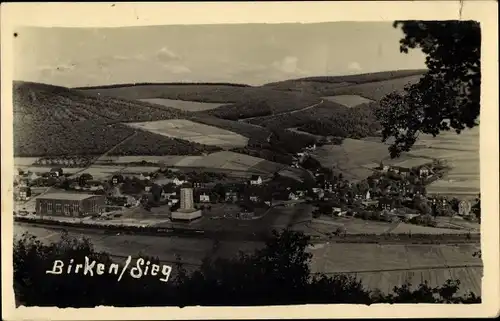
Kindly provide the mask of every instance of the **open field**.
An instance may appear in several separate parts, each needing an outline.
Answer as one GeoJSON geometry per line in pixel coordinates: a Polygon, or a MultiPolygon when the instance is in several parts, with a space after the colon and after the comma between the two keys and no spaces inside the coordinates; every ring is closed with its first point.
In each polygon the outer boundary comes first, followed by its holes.
{"type": "Polygon", "coordinates": [[[401,78],[386,80],[346,86],[335,88],[331,90],[332,94],[330,95],[358,95],[365,98],[377,101],[381,100],[384,96],[394,91],[402,91],[407,84],[411,84],[416,83],[421,79],[421,75],[410,76],[401,78]]]}
{"type": "Polygon", "coordinates": [[[410,153],[412,155],[438,158],[446,160],[451,169],[444,178],[433,183],[427,187],[428,193],[434,193],[446,195],[458,195],[461,197],[476,197],[480,190],[479,146],[479,127],[462,131],[458,136],[455,132],[444,132],[434,138],[430,135],[420,135],[419,139],[410,153]]]}
{"type": "Polygon", "coordinates": [[[320,218],[316,218],[309,222],[295,226],[293,228],[308,234],[323,235],[327,235],[333,232],[340,227],[345,228],[346,235],[355,235],[372,234],[376,235],[389,234],[420,234],[435,235],[444,234],[449,235],[453,234],[458,235],[467,235],[467,233],[479,233],[480,228],[479,224],[466,221],[460,218],[438,217],[438,227],[430,227],[422,226],[400,222],[384,222],[365,220],[358,218],[345,217],[341,218],[334,218],[326,216],[321,216],[320,218]]]}
{"type": "Polygon", "coordinates": [[[129,126],[142,129],[157,134],[180,139],[211,146],[230,147],[245,147],[248,141],[248,138],[216,127],[205,125],[182,119],[174,119],[169,120],[139,123],[128,123],[129,126]]]}
{"type": "MultiPolygon", "coordinates": [[[[442,285],[446,279],[453,277],[461,279],[461,291],[473,291],[480,295],[482,270],[482,261],[471,255],[479,249],[479,245],[470,244],[456,245],[429,245],[351,244],[325,243],[316,245],[308,250],[313,254],[311,265],[312,272],[320,272],[329,274],[342,273],[351,273],[362,279],[368,288],[379,288],[385,292],[402,283],[408,279],[415,284],[426,280],[432,285],[442,285]]],[[[84,236],[90,238],[97,251],[107,251],[116,256],[125,257],[129,255],[136,256],[140,253],[159,257],[163,263],[175,263],[179,254],[182,262],[194,268],[200,265],[202,259],[206,256],[219,257],[234,257],[240,249],[246,251],[252,251],[262,246],[261,242],[220,241],[220,245],[216,250],[213,246],[214,240],[206,239],[173,237],[137,236],[95,233],[88,231],[81,233],[70,231],[70,235],[78,237],[84,236]]],[[[16,224],[14,228],[15,237],[19,237],[24,231],[38,236],[42,242],[53,242],[58,240],[61,232],[43,228],[16,224]]]]}
{"type": "Polygon", "coordinates": [[[208,110],[216,108],[221,106],[224,104],[216,103],[210,103],[191,101],[177,100],[173,99],[157,98],[150,98],[146,99],[138,99],[141,101],[147,102],[149,103],[161,105],[178,109],[185,111],[189,111],[192,112],[208,110]]]}
{"type": "Polygon", "coordinates": [[[442,285],[448,278],[459,278],[461,282],[460,293],[472,290],[476,294],[481,294],[482,263],[480,259],[473,257],[473,253],[478,250],[479,245],[414,245],[340,244],[330,243],[322,246],[318,245],[309,251],[313,254],[313,261],[311,266],[312,272],[321,272],[330,274],[341,273],[348,273],[360,278],[364,281],[365,287],[372,288],[378,288],[383,292],[390,292],[395,285],[400,285],[408,280],[415,286],[426,280],[433,286],[442,285]]]}
{"type": "Polygon", "coordinates": [[[377,167],[381,160],[386,164],[397,164],[406,161],[427,163],[431,160],[404,154],[398,159],[391,160],[388,153],[388,146],[382,143],[363,140],[349,139],[345,139],[341,145],[324,145],[316,149],[311,155],[320,162],[322,166],[330,168],[334,167],[343,172],[347,179],[360,180],[369,176],[374,172],[368,168],[377,167]]]}
{"type": "Polygon", "coordinates": [[[157,163],[155,164],[163,163],[167,164],[174,163],[186,157],[187,156],[173,155],[152,156],[150,155],[126,156],[117,156],[105,155],[100,157],[96,160],[96,164],[100,165],[111,164],[116,165],[132,163],[136,163],[144,161],[150,163],[157,163]]]}
{"type": "Polygon", "coordinates": [[[466,130],[459,135],[453,132],[444,132],[434,138],[430,135],[420,135],[413,149],[407,153],[403,153],[401,157],[396,159],[389,159],[388,144],[378,142],[380,138],[374,139],[365,139],[361,140],[345,139],[341,145],[325,145],[318,148],[312,155],[324,166],[329,167],[336,167],[346,174],[346,178],[359,179],[370,175],[373,169],[382,161],[388,165],[412,167],[422,165],[430,162],[434,159],[444,159],[451,168],[444,178],[434,182],[427,186],[427,193],[470,198],[476,197],[480,190],[479,149],[479,127],[473,129],[466,130]]]}
{"type": "Polygon", "coordinates": [[[96,170],[103,169],[116,172],[131,171],[136,171],[139,169],[143,172],[150,172],[154,169],[159,168],[160,163],[164,166],[178,168],[200,168],[210,170],[220,170],[227,173],[236,172],[246,173],[246,175],[258,174],[263,175],[270,175],[277,171],[286,170],[292,171],[288,175],[299,175],[300,171],[290,168],[285,165],[265,160],[264,159],[230,151],[221,151],[202,156],[174,156],[170,155],[160,156],[106,156],[98,160],[97,164],[103,164],[90,167],[96,170]],[[132,162],[140,162],[142,160],[158,164],[158,167],[152,166],[125,166],[124,164],[132,162]]]}
{"type": "Polygon", "coordinates": [[[242,171],[252,173],[269,175],[286,167],[285,165],[268,161],[263,159],[243,154],[227,151],[220,151],[222,152],[217,152],[196,160],[194,162],[187,164],[187,167],[193,167],[210,168],[221,169],[231,171],[242,171]]]}
{"type": "Polygon", "coordinates": [[[198,115],[196,116],[189,117],[189,119],[195,122],[224,129],[241,135],[246,137],[250,140],[256,142],[265,142],[267,137],[272,133],[267,129],[263,127],[234,120],[228,120],[206,115],[198,115]]]}
{"type": "Polygon", "coordinates": [[[330,96],[322,97],[322,98],[342,105],[348,107],[353,107],[372,102],[372,100],[362,97],[358,95],[338,95],[336,96],[330,96]]]}

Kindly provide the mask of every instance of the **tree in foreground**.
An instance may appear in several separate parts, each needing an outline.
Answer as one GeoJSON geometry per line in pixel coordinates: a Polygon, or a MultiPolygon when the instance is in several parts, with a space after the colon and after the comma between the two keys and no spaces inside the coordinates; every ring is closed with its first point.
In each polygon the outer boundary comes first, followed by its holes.
{"type": "MultiPolygon", "coordinates": [[[[17,305],[33,306],[92,307],[100,305],[113,306],[178,306],[201,305],[209,306],[278,305],[314,303],[353,303],[360,304],[383,303],[412,303],[416,302],[439,303],[479,303],[482,299],[472,294],[462,297],[456,295],[459,288],[459,282],[451,280],[439,287],[431,287],[424,283],[415,289],[408,284],[394,288],[394,293],[384,294],[367,290],[360,281],[351,276],[343,275],[328,276],[321,274],[311,274],[310,267],[311,254],[305,250],[310,243],[309,237],[296,231],[274,232],[264,247],[251,254],[242,254],[233,259],[205,260],[197,271],[188,274],[182,263],[172,267],[176,276],[167,282],[160,282],[157,276],[144,276],[138,279],[132,278],[128,270],[118,283],[116,275],[104,273],[103,275],[85,276],[80,274],[58,275],[45,274],[45,270],[51,270],[55,259],[67,262],[73,259],[73,265],[85,262],[85,257],[109,265],[112,261],[109,254],[95,251],[90,241],[72,238],[64,234],[60,241],[46,246],[32,236],[25,235],[14,243],[14,282],[17,305]]],[[[141,255],[145,260],[160,264],[159,259],[141,255]]]]}
{"type": "Polygon", "coordinates": [[[376,112],[377,118],[381,121],[383,141],[393,137],[394,141],[389,148],[391,157],[397,157],[403,152],[409,151],[417,140],[419,133],[431,134],[435,136],[443,131],[454,130],[459,134],[463,129],[476,127],[480,111],[480,92],[481,78],[480,63],[481,31],[479,23],[474,21],[395,21],[394,28],[401,26],[405,36],[400,41],[400,52],[405,53],[412,49],[420,48],[426,56],[426,63],[428,70],[417,84],[408,85],[402,93],[393,92],[382,99],[376,112]]]}

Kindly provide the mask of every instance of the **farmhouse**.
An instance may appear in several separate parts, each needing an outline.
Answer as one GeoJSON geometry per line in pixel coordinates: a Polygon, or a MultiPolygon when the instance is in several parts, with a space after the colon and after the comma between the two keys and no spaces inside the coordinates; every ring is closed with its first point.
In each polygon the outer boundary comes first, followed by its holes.
{"type": "Polygon", "coordinates": [[[36,210],[38,214],[43,215],[66,216],[81,217],[100,213],[101,209],[105,204],[105,197],[101,195],[84,194],[76,193],[52,193],[36,198],[36,210]]]}
{"type": "Polygon", "coordinates": [[[199,195],[199,201],[202,203],[206,203],[210,202],[210,196],[207,194],[205,193],[201,193],[203,194],[199,195]]]}
{"type": "Polygon", "coordinates": [[[111,183],[114,185],[115,185],[122,182],[123,181],[123,177],[120,175],[113,175],[111,179],[111,183]]]}
{"type": "Polygon", "coordinates": [[[395,204],[396,205],[394,200],[389,198],[383,198],[379,200],[379,208],[383,210],[391,210],[395,208],[395,204]]]}
{"type": "Polygon", "coordinates": [[[252,194],[252,195],[249,196],[249,200],[253,202],[258,202],[260,201],[260,197],[257,195],[252,194]]]}
{"type": "Polygon", "coordinates": [[[193,188],[204,188],[206,187],[206,183],[202,182],[193,182],[193,188]]]}
{"type": "Polygon", "coordinates": [[[250,181],[250,185],[260,185],[262,184],[262,180],[261,176],[257,175],[252,175],[250,181]]]}
{"type": "Polygon", "coordinates": [[[430,172],[430,170],[427,166],[423,166],[419,168],[418,172],[420,177],[425,177],[429,176],[430,172]]]}
{"type": "Polygon", "coordinates": [[[19,188],[19,192],[18,196],[19,200],[26,201],[30,199],[31,195],[31,189],[32,188],[23,186],[19,188]]]}
{"type": "Polygon", "coordinates": [[[152,184],[149,180],[148,183],[147,181],[144,187],[144,191],[146,192],[150,192],[152,188],[153,184],[153,182],[152,184]]]}
{"type": "Polygon", "coordinates": [[[188,181],[182,180],[181,180],[177,177],[175,177],[172,182],[176,185],[179,186],[187,182],[188,181]]]}
{"type": "Polygon", "coordinates": [[[52,168],[49,173],[50,173],[51,176],[56,177],[61,177],[63,175],[63,171],[62,168],[52,168]]]}

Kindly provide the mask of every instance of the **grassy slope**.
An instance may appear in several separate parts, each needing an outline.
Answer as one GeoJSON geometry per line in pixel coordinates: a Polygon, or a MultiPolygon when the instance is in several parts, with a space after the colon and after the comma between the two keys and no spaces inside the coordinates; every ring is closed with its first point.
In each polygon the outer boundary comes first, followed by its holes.
{"type": "MultiPolygon", "coordinates": [[[[62,87],[28,82],[14,82],[13,93],[14,104],[13,108],[14,116],[14,156],[47,156],[70,155],[97,155],[105,152],[136,132],[118,123],[132,121],[145,121],[188,117],[189,114],[175,109],[162,106],[110,97],[100,97],[84,94],[80,92],[62,87]]],[[[154,139],[159,147],[155,150],[155,154],[172,152],[183,154],[198,153],[203,149],[213,150],[213,148],[198,144],[178,141],[159,135],[155,135],[154,139]]],[[[151,137],[148,133],[139,132],[133,140],[127,143],[128,149],[125,155],[136,154],[135,149],[139,150],[145,142],[151,142],[151,137]]]]}

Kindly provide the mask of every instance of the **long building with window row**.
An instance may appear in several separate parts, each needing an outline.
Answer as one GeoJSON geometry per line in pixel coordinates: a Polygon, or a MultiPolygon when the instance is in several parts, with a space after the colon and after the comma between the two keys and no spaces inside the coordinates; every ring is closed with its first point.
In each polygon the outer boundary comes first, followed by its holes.
{"type": "Polygon", "coordinates": [[[77,217],[81,217],[98,214],[105,204],[105,196],[101,195],[84,194],[76,193],[51,193],[36,198],[36,211],[38,215],[60,216],[77,217]]]}

